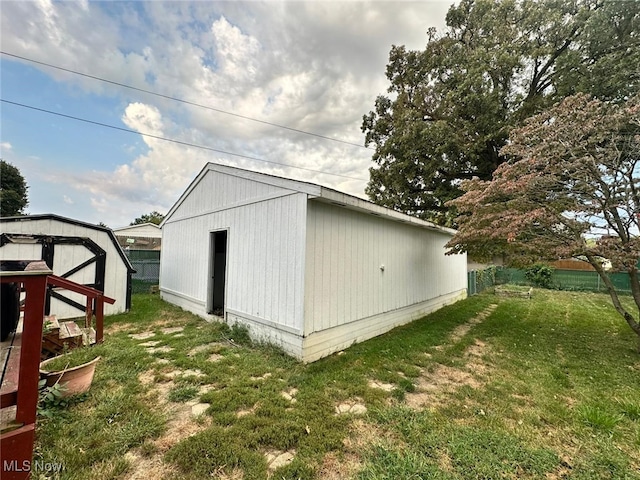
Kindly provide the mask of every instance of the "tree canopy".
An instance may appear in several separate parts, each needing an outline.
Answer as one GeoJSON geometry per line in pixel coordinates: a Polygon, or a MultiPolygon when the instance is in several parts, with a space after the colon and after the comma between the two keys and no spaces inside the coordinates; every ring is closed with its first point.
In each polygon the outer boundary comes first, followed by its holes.
{"type": "Polygon", "coordinates": [[[374,162],[366,192],[371,200],[381,205],[446,225],[452,225],[454,216],[446,202],[461,195],[460,181],[476,176],[486,181],[506,158],[501,152],[512,128],[522,125],[524,119],[547,108],[563,98],[578,92],[589,93],[602,100],[621,102],[640,88],[640,35],[640,2],[620,2],[597,0],[464,0],[451,7],[446,18],[447,29],[440,35],[433,29],[429,30],[426,49],[412,52],[403,46],[392,46],[386,72],[389,81],[388,96],[378,96],[375,109],[363,117],[362,129],[366,136],[365,145],[375,145],[374,162]]]}
{"type": "Polygon", "coordinates": [[[11,216],[22,215],[28,204],[28,196],[27,191],[28,187],[24,178],[18,168],[10,164],[3,160],[0,160],[0,216],[11,216]]]}
{"type": "Polygon", "coordinates": [[[640,95],[618,105],[601,101],[585,94],[577,94],[527,120],[523,126],[512,131],[509,143],[501,149],[500,154],[513,159],[498,166],[490,182],[476,178],[462,183],[464,195],[450,202],[459,212],[457,233],[449,243],[450,253],[466,252],[479,259],[505,254],[508,263],[520,265],[541,261],[572,257],[587,261],[594,267],[608,291],[616,308],[636,334],[640,337],[640,283],[638,277],[640,251],[640,95]],[[610,261],[614,269],[628,274],[636,308],[635,315],[619,301],[618,292],[602,267],[605,260],[610,261]]]}
{"type": "Polygon", "coordinates": [[[151,213],[141,215],[141,216],[136,218],[130,225],[137,225],[147,223],[152,223],[158,225],[163,221],[165,215],[160,213],[156,211],[152,211],[151,213]]]}

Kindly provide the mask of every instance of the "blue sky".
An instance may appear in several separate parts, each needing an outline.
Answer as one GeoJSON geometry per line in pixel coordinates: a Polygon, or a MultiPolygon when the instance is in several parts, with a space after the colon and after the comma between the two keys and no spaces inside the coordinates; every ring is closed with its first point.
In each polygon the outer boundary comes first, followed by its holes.
{"type": "MultiPolygon", "coordinates": [[[[428,27],[443,28],[449,1],[414,2],[314,1],[278,2],[160,2],[59,2],[41,1],[0,1],[0,46],[4,52],[234,113],[360,145],[365,141],[360,128],[362,116],[372,110],[376,96],[386,91],[385,68],[392,43],[418,49],[426,45],[428,27]]],[[[0,58],[0,96],[4,100],[141,132],[276,162],[283,166],[245,159],[88,124],[6,103],[0,104],[0,144],[2,158],[20,169],[29,186],[29,213],[53,213],[93,223],[103,222],[114,228],[129,224],[134,218],[154,210],[166,213],[207,161],[216,162],[321,184],[362,197],[371,163],[371,150],[278,128],[78,76],[3,54],[0,58]],[[301,167],[325,173],[315,173],[292,167],[301,167]]]]}

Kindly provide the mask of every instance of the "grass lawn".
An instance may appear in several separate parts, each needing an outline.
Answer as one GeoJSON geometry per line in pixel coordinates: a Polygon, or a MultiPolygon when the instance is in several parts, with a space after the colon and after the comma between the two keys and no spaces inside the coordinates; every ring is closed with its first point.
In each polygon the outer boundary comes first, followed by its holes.
{"type": "Polygon", "coordinates": [[[96,479],[282,479],[562,479],[640,479],[640,357],[635,336],[613,309],[605,295],[535,290],[532,299],[498,297],[488,292],[452,305],[409,325],[309,365],[299,363],[272,347],[251,344],[245,330],[205,322],[150,295],[134,295],[132,312],[107,318],[105,344],[73,353],[82,356],[102,355],[91,390],[63,407],[47,405],[37,429],[36,461],[63,463],[64,471],[59,475],[41,472],[33,478],[96,479]]]}

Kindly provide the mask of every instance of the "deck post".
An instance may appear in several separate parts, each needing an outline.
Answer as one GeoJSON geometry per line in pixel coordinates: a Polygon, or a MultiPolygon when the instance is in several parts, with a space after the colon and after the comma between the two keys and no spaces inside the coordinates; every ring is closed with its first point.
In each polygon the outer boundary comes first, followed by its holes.
{"type": "Polygon", "coordinates": [[[15,396],[16,414],[15,419],[16,429],[2,434],[0,438],[0,455],[2,476],[3,480],[29,479],[33,457],[33,447],[38,397],[39,368],[42,343],[42,335],[47,283],[47,276],[51,271],[33,271],[29,272],[2,272],[1,282],[18,282],[24,284],[25,296],[25,305],[19,355],[19,369],[15,396]]]}

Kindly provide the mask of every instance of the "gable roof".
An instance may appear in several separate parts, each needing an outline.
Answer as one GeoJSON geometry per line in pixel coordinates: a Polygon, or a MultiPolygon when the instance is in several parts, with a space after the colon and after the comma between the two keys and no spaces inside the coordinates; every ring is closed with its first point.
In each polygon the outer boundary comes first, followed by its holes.
{"type": "Polygon", "coordinates": [[[163,226],[208,172],[216,172],[258,182],[307,194],[309,199],[339,206],[348,209],[358,211],[402,223],[408,224],[451,235],[455,234],[455,230],[437,225],[431,222],[383,207],[358,197],[312,183],[277,176],[229,166],[212,163],[207,163],[168,212],[160,226],[163,226]]]}
{"type": "MultiPolygon", "coordinates": [[[[111,242],[114,246],[120,257],[130,273],[135,273],[136,271],[133,267],[128,258],[118,243],[113,232],[110,228],[88,223],[54,214],[37,214],[35,215],[29,215],[9,217],[0,217],[0,223],[13,223],[40,220],[54,220],[63,223],[65,223],[103,232],[107,234],[111,242]]],[[[10,232],[5,232],[3,227],[3,233],[12,233],[10,232]]]]}
{"type": "Polygon", "coordinates": [[[132,225],[127,226],[113,229],[114,234],[118,236],[143,237],[158,238],[162,238],[162,233],[161,228],[157,225],[148,221],[147,223],[132,225]]]}

